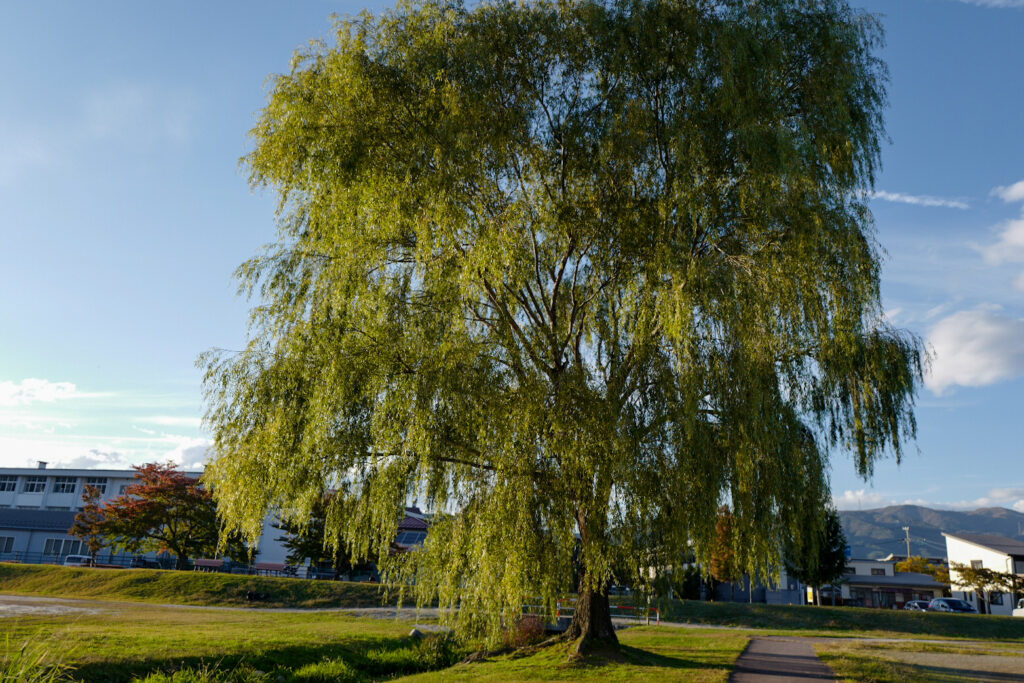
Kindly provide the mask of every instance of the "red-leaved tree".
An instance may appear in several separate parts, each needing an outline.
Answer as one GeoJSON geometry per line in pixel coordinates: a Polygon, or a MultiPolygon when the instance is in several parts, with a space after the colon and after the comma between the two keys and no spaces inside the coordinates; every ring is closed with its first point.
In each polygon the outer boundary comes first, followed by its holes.
{"type": "MultiPolygon", "coordinates": [[[[117,550],[132,552],[168,552],[175,556],[177,568],[184,569],[190,557],[212,556],[217,551],[220,528],[215,503],[208,489],[203,488],[197,479],[177,470],[173,464],[152,463],[135,467],[137,483],[127,487],[123,495],[109,500],[101,507],[98,528],[108,545],[117,550]]],[[[223,554],[238,560],[248,559],[249,551],[235,536],[226,543],[223,554]]]]}

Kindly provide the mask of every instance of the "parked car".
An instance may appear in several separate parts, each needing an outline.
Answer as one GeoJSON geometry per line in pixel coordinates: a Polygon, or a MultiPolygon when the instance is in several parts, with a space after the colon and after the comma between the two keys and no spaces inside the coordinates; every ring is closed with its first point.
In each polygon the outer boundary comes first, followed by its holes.
{"type": "Polygon", "coordinates": [[[132,568],[147,568],[160,569],[161,567],[159,562],[141,556],[137,556],[132,558],[129,566],[132,568]]]}
{"type": "Polygon", "coordinates": [[[903,609],[907,610],[916,611],[926,611],[929,609],[929,605],[930,601],[924,600],[913,600],[906,602],[903,609]]]}
{"type": "Polygon", "coordinates": [[[1011,614],[1015,617],[1024,617],[1024,598],[1018,600],[1016,607],[1011,614]]]}
{"type": "Polygon", "coordinates": [[[89,567],[94,566],[92,558],[86,555],[67,555],[64,560],[63,566],[70,567],[89,567]]]}
{"type": "Polygon", "coordinates": [[[972,613],[977,613],[977,609],[965,601],[953,598],[936,598],[929,602],[928,611],[941,612],[972,613]]]}

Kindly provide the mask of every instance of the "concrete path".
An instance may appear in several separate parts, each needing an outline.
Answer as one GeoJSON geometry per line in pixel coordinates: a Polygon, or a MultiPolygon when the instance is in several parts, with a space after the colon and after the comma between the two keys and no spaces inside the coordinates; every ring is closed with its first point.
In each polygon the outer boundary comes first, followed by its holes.
{"type": "Polygon", "coordinates": [[[784,681],[835,681],[834,672],[817,657],[810,642],[763,637],[754,637],[737,661],[730,680],[734,683],[780,683],[784,681]]]}

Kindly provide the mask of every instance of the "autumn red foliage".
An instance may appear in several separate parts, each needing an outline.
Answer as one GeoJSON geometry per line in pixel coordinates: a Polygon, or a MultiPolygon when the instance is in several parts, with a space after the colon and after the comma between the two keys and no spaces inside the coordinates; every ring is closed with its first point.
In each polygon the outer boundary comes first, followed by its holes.
{"type": "MultiPolygon", "coordinates": [[[[211,494],[195,477],[180,471],[172,464],[152,463],[134,467],[136,482],[126,488],[123,494],[97,506],[93,500],[93,510],[88,505],[76,519],[76,535],[83,537],[90,534],[101,537],[113,550],[137,553],[154,552],[167,552],[174,555],[178,569],[186,568],[190,558],[215,555],[218,550],[220,527],[215,503],[211,494]]],[[[230,538],[222,553],[235,559],[247,559],[248,551],[237,538],[230,538]]]]}

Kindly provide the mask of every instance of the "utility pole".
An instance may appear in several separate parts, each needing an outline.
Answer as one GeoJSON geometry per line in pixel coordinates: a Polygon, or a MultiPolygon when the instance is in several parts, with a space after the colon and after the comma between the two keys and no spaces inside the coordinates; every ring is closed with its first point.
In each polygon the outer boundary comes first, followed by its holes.
{"type": "Polygon", "coordinates": [[[908,561],[911,556],[911,541],[909,533],[910,527],[908,526],[903,526],[902,528],[905,532],[906,536],[907,556],[908,561]]]}

